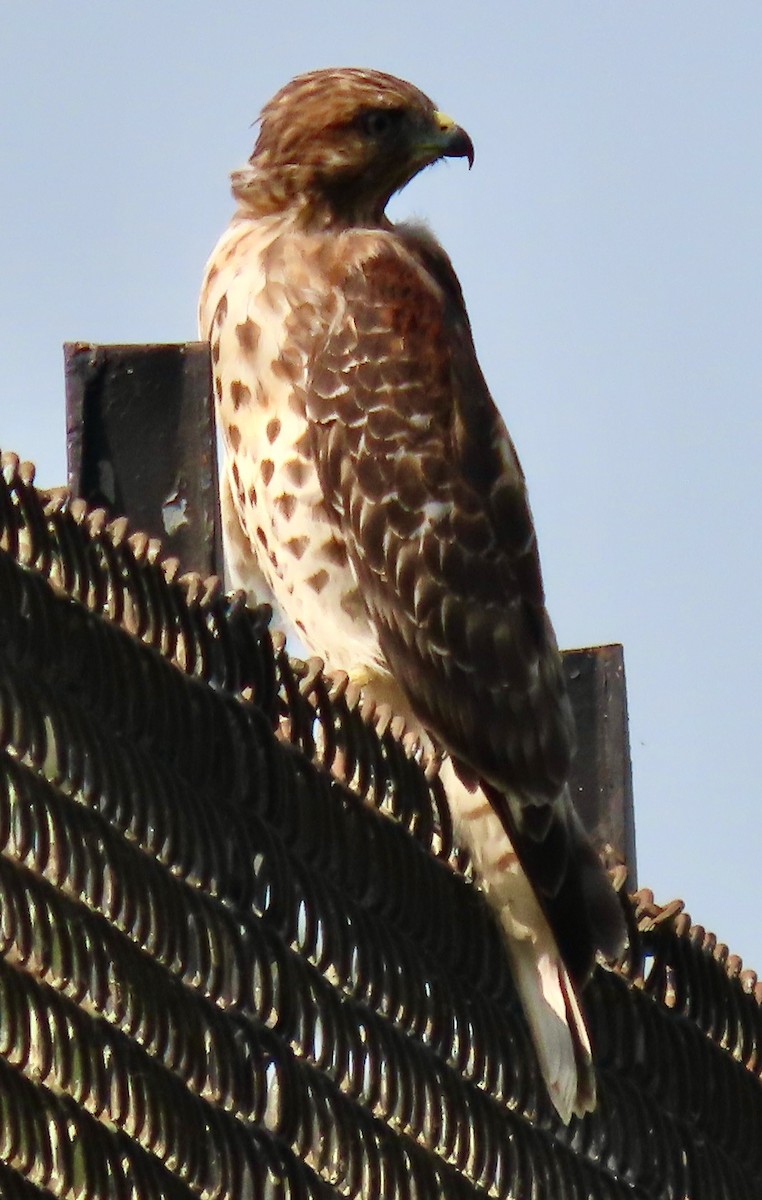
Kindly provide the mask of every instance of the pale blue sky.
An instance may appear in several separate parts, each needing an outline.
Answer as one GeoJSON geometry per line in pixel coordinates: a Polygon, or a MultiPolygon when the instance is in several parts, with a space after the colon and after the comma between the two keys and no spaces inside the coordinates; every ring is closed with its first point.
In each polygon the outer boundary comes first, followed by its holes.
{"type": "Polygon", "coordinates": [[[470,131],[477,149],[474,170],[450,162],[417,179],[394,205],[394,213],[424,216],[447,246],[462,280],[483,367],[522,455],[539,530],[549,604],[562,646],[623,641],[628,675],[640,877],[663,900],[683,895],[693,915],[762,972],[762,932],[757,918],[760,811],[760,525],[762,194],[762,7],[757,0],[488,0],[475,6],[394,0],[371,6],[343,0],[286,3],[38,0],[33,4],[3,0],[0,15],[2,218],[0,445],[36,460],[43,485],[64,480],[64,419],[61,344],[64,340],[181,341],[195,336],[195,301],[203,264],[231,209],[226,175],[249,154],[259,106],[294,73],[320,65],[372,65],[411,79],[470,131]]]}

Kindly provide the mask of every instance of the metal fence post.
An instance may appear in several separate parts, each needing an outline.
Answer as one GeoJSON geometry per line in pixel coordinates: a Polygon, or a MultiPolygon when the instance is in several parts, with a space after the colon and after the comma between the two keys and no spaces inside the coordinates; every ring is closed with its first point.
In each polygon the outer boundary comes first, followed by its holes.
{"type": "Polygon", "coordinates": [[[105,507],[111,515],[127,515],[134,527],[162,540],[168,553],[179,558],[185,571],[196,571],[205,576],[222,573],[222,563],[214,424],[208,348],[204,342],[181,345],[99,345],[77,342],[64,346],[66,384],[68,481],[72,491],[94,505],[105,507]]]}

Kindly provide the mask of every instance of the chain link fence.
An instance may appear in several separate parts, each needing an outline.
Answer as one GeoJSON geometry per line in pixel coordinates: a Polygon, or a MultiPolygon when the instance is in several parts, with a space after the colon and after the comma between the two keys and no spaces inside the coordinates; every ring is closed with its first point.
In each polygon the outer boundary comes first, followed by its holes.
{"type": "Polygon", "coordinates": [[[388,712],[365,713],[347,679],[325,679],[315,663],[293,663],[269,630],[268,613],[224,596],[217,580],[180,575],[177,560],[162,560],[158,543],[61,492],[37,493],[31,468],[5,455],[0,486],[0,1189],[8,1197],[159,1197],[426,1200],[491,1196],[503,1200],[744,1200],[762,1196],[761,984],[675,903],[660,908],[647,891],[623,900],[631,931],[630,951],[616,971],[598,968],[584,996],[593,1040],[600,1098],[596,1113],[563,1127],[546,1097],[496,926],[453,839],[442,789],[418,760],[415,744],[388,712]]]}

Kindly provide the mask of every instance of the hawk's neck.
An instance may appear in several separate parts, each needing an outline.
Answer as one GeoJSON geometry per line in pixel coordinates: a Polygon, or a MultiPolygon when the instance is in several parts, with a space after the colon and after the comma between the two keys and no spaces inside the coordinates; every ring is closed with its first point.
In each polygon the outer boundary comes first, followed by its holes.
{"type": "Polygon", "coordinates": [[[377,199],[350,188],[337,188],[333,190],[297,171],[265,172],[249,164],[231,175],[233,194],[239,205],[239,215],[255,220],[279,215],[296,230],[309,233],[334,231],[338,233],[354,228],[390,230],[393,226],[384,213],[386,198],[377,199]]]}

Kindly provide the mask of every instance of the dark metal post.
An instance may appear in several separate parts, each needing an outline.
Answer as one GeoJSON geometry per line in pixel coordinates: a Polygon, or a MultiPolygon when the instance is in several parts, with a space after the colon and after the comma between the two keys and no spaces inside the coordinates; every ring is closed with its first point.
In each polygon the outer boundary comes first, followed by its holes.
{"type": "Polygon", "coordinates": [[[133,527],[161,539],[168,553],[179,558],[184,571],[196,571],[205,576],[222,573],[222,563],[214,425],[208,347],[204,342],[181,345],[98,345],[71,342],[64,347],[66,383],[68,477],[70,489],[93,505],[105,507],[112,516],[127,515],[133,527]]]}
{"type": "Polygon", "coordinates": [[[628,870],[627,888],[635,891],[637,883],[634,813],[623,647],[616,644],[563,652],[563,661],[577,728],[577,751],[570,783],[573,798],[585,826],[599,848],[610,846],[616,856],[626,863],[628,870]]]}

